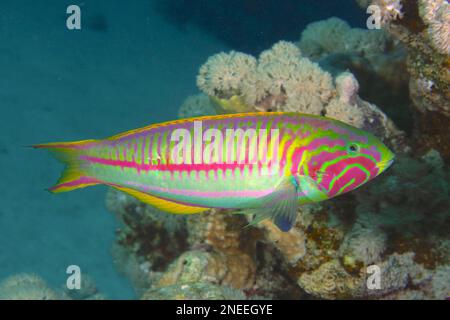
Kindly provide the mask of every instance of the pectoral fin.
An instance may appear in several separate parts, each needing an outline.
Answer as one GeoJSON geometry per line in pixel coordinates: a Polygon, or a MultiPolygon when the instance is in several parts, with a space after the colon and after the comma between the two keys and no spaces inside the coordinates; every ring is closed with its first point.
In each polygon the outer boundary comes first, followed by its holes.
{"type": "Polygon", "coordinates": [[[239,213],[249,214],[253,214],[254,218],[250,225],[254,225],[266,219],[272,219],[279,229],[286,232],[290,230],[295,223],[297,218],[299,201],[299,195],[301,194],[314,202],[322,201],[328,199],[326,192],[318,185],[314,179],[304,176],[295,177],[291,176],[283,179],[271,194],[258,199],[257,203],[249,204],[250,209],[246,209],[239,213]]]}
{"type": "Polygon", "coordinates": [[[297,217],[298,199],[298,185],[296,181],[293,177],[288,177],[283,179],[273,192],[266,196],[258,199],[258,206],[254,208],[244,210],[242,213],[247,214],[252,214],[255,216],[250,225],[256,224],[265,219],[272,219],[279,229],[285,232],[289,231],[295,223],[297,217]]]}

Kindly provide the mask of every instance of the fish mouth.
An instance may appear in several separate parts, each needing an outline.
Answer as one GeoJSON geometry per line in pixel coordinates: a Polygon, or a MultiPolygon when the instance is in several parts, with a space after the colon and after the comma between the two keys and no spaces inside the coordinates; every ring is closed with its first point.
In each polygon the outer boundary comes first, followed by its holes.
{"type": "Polygon", "coordinates": [[[381,162],[378,164],[379,172],[382,172],[389,168],[394,162],[395,157],[394,159],[394,157],[390,159],[385,161],[381,162]]]}

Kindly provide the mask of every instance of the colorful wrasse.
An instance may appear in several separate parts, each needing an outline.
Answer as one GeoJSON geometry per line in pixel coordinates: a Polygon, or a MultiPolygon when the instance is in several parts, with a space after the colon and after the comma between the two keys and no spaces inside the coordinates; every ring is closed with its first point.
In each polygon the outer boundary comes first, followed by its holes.
{"type": "Polygon", "coordinates": [[[276,112],[223,115],[186,119],[157,124],[123,133],[106,139],[42,144],[34,147],[48,149],[67,166],[59,181],[50,191],[62,192],[93,185],[102,184],[114,187],[158,208],[173,213],[197,213],[213,208],[243,209],[243,212],[255,214],[255,222],[270,217],[283,232],[289,230],[295,222],[298,205],[325,200],[355,189],[383,172],[393,161],[394,155],[381,141],[371,134],[338,121],[322,117],[291,113],[276,112]]]}

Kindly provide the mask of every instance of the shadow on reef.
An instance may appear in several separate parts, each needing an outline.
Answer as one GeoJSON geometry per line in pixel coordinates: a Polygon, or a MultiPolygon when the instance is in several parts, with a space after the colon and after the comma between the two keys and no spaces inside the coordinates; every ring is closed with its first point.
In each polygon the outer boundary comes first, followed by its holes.
{"type": "Polygon", "coordinates": [[[233,49],[251,53],[257,53],[280,39],[293,40],[298,36],[298,32],[311,22],[320,18],[337,15],[356,25],[365,25],[364,16],[360,14],[359,10],[356,5],[351,1],[332,0],[322,1],[311,0],[295,1],[260,0],[156,0],[156,7],[161,14],[173,23],[182,28],[188,25],[195,25],[208,33],[212,34],[233,49]]]}

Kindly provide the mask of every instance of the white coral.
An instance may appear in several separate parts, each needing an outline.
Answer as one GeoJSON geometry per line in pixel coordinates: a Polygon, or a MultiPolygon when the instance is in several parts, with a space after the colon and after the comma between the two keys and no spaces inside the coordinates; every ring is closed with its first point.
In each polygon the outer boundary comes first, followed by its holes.
{"type": "Polygon", "coordinates": [[[280,41],[273,45],[271,49],[263,51],[259,56],[258,63],[261,65],[269,64],[274,62],[278,62],[286,66],[291,65],[298,65],[298,60],[301,56],[301,52],[300,52],[299,48],[292,43],[285,41],[280,41]]]}
{"type": "Polygon", "coordinates": [[[348,23],[341,19],[334,17],[328,19],[311,23],[305,29],[302,33],[300,42],[299,43],[300,48],[305,55],[312,58],[316,58],[328,53],[345,51],[346,35],[351,29],[348,23]]]}
{"type": "Polygon", "coordinates": [[[323,110],[323,106],[329,101],[334,92],[334,88],[331,75],[320,68],[317,64],[312,62],[308,59],[301,56],[299,49],[293,44],[282,41],[276,44],[269,50],[262,53],[259,59],[258,72],[265,92],[273,96],[284,95],[286,98],[283,105],[277,108],[284,111],[293,111],[306,113],[320,115],[323,110]]]}
{"type": "Polygon", "coordinates": [[[257,62],[253,57],[235,52],[227,54],[223,53],[213,56],[201,67],[197,82],[200,89],[208,95],[223,98],[229,98],[235,95],[239,96],[245,104],[262,109],[273,109],[283,111],[292,111],[319,115],[323,113],[324,106],[329,102],[336,92],[331,75],[321,69],[319,65],[302,56],[298,47],[292,43],[280,41],[271,48],[261,53],[257,62]]]}
{"type": "Polygon", "coordinates": [[[432,278],[431,285],[433,298],[438,299],[447,299],[450,295],[450,265],[442,266],[437,268],[432,278]]]}
{"type": "Polygon", "coordinates": [[[326,111],[325,116],[336,119],[359,128],[363,127],[366,118],[362,109],[357,105],[359,84],[353,74],[349,72],[342,72],[335,80],[338,97],[333,99],[326,107],[326,111]]]}
{"type": "Polygon", "coordinates": [[[61,299],[61,296],[56,293],[55,291],[48,287],[44,280],[36,275],[32,274],[18,274],[10,277],[3,281],[0,285],[0,300],[54,300],[61,299]]]}
{"type": "Polygon", "coordinates": [[[232,51],[229,53],[220,53],[210,57],[204,65],[200,69],[197,79],[197,84],[200,89],[210,96],[219,96],[224,98],[228,98],[234,95],[239,94],[243,83],[246,79],[256,68],[256,59],[248,54],[232,51]]]}
{"type": "Polygon", "coordinates": [[[403,254],[399,254],[395,253],[389,256],[387,260],[378,265],[381,271],[380,278],[381,280],[380,289],[366,290],[370,297],[371,296],[380,297],[404,289],[412,282],[424,272],[424,268],[414,262],[414,252],[408,252],[403,254]]]}
{"type": "Polygon", "coordinates": [[[357,223],[347,235],[340,249],[341,255],[345,255],[350,257],[354,260],[362,262],[366,265],[379,261],[383,252],[385,251],[387,242],[387,236],[383,231],[375,227],[365,227],[357,223]]]}
{"type": "Polygon", "coordinates": [[[300,41],[298,45],[304,55],[314,60],[317,60],[331,53],[356,53],[363,56],[371,56],[385,51],[388,43],[388,38],[385,32],[381,30],[368,30],[357,28],[352,28],[343,20],[334,17],[329,19],[310,23],[302,33],[300,41]]]}
{"type": "Polygon", "coordinates": [[[325,115],[330,118],[332,118],[346,123],[359,128],[363,128],[365,120],[365,116],[362,110],[358,106],[357,104],[349,104],[344,102],[339,99],[333,99],[327,106],[325,115]]]}
{"type": "Polygon", "coordinates": [[[344,103],[351,104],[355,104],[358,97],[359,85],[358,81],[352,73],[348,72],[344,72],[337,76],[335,80],[336,84],[336,88],[338,92],[340,101],[344,103]]]}

